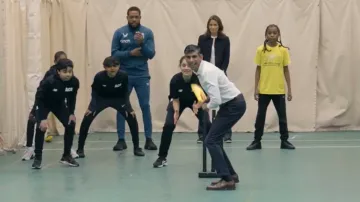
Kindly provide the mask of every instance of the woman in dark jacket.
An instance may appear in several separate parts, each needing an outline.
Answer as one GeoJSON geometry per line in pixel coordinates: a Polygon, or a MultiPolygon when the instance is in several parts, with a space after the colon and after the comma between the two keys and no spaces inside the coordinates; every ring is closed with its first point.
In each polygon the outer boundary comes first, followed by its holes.
{"type": "MultiPolygon", "coordinates": [[[[200,48],[203,55],[203,60],[210,62],[222,70],[226,74],[229,63],[230,55],[230,41],[228,36],[223,33],[224,28],[221,20],[218,16],[214,15],[209,18],[207,25],[207,29],[205,33],[199,36],[198,41],[198,45],[200,48]]],[[[223,140],[228,143],[231,143],[231,138],[232,134],[231,127],[227,132],[223,140]]],[[[199,123],[199,135],[201,132],[203,127],[199,123]]],[[[197,143],[201,143],[201,139],[199,139],[197,143]]]]}

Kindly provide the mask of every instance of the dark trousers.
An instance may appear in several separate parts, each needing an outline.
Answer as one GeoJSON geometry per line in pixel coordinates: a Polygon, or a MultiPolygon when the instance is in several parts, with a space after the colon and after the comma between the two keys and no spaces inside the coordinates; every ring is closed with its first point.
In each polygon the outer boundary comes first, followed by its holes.
{"type": "Polygon", "coordinates": [[[36,122],[36,115],[35,113],[36,107],[35,103],[32,109],[29,114],[27,125],[26,134],[27,138],[26,147],[32,147],[34,135],[34,133],[36,122]]]}
{"type": "Polygon", "coordinates": [[[259,97],[258,104],[258,108],[256,120],[255,125],[255,130],[254,135],[255,141],[261,141],[263,133],[264,133],[264,127],[266,116],[267,108],[270,102],[271,101],[272,101],[274,105],[279,118],[280,138],[282,140],[288,140],[289,135],[288,134],[287,120],[286,111],[286,103],[285,96],[284,94],[280,95],[274,95],[260,94],[259,97]]]}
{"type": "MultiPolygon", "coordinates": [[[[174,114],[173,103],[169,102],[167,109],[167,113],[162,133],[160,146],[159,151],[159,157],[163,157],[166,158],[168,154],[168,150],[169,150],[172,139],[173,132],[175,129],[174,118],[174,114]]],[[[207,125],[206,131],[209,131],[211,124],[208,113],[205,111],[201,109],[199,109],[197,114],[196,115],[200,123],[205,124],[202,122],[206,121],[206,127],[207,125]],[[204,117],[205,115],[205,119],[204,121],[204,117]]],[[[192,104],[186,105],[180,103],[179,114],[179,119],[184,109],[189,108],[192,110],[192,104]]]]}
{"type": "MultiPolygon", "coordinates": [[[[202,137],[203,133],[204,135],[204,131],[203,127],[204,129],[202,122],[199,122],[198,125],[198,132],[199,138],[202,137]]],[[[232,137],[232,129],[230,128],[228,129],[227,129],[224,136],[224,140],[229,139],[233,138],[232,137]]]]}
{"type": "Polygon", "coordinates": [[[246,103],[242,94],[239,94],[236,98],[221,105],[219,110],[213,122],[209,132],[206,137],[205,142],[206,147],[207,147],[213,162],[214,169],[216,170],[218,175],[225,179],[232,175],[236,174],[226,153],[222,146],[223,137],[224,137],[226,130],[234,126],[241,118],[244,114],[246,110],[246,103]]]}
{"type": "MultiPolygon", "coordinates": [[[[51,112],[55,115],[65,128],[64,141],[64,151],[63,156],[67,156],[71,154],[70,153],[72,147],[75,128],[75,123],[73,122],[69,123],[69,119],[70,115],[68,108],[64,104],[63,106],[53,107],[47,110],[46,115],[46,117],[51,112]]],[[[45,131],[41,131],[39,127],[40,125],[41,119],[40,121],[37,117],[37,124],[35,138],[35,155],[37,158],[41,158],[43,148],[45,131]]]]}
{"type": "MultiPolygon", "coordinates": [[[[227,129],[224,136],[224,140],[229,139],[233,138],[232,137],[232,129],[230,128],[228,129],[227,129]]],[[[203,126],[199,121],[198,128],[198,133],[200,137],[200,134],[203,134],[203,126]]],[[[227,72],[223,70],[226,76],[227,76],[227,72]]]]}
{"type": "Polygon", "coordinates": [[[136,117],[133,117],[123,106],[126,104],[122,101],[124,100],[116,99],[108,99],[98,98],[96,101],[96,106],[94,110],[91,114],[87,115],[85,115],[81,124],[80,129],[78,146],[78,150],[83,150],[88,133],[88,131],[92,122],[99,113],[105,109],[109,107],[113,108],[114,109],[125,118],[129,126],[132,137],[133,145],[134,145],[134,149],[139,147],[139,134],[138,123],[136,117]]]}

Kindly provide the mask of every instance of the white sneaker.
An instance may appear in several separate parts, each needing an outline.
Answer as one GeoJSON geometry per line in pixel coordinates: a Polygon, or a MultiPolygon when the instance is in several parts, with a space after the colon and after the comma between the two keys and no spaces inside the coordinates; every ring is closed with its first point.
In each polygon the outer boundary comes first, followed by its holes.
{"type": "Polygon", "coordinates": [[[0,156],[5,155],[6,154],[4,150],[0,148],[0,156]]]}
{"type": "Polygon", "coordinates": [[[75,150],[73,149],[71,149],[71,154],[72,158],[77,159],[75,158],[79,158],[79,156],[75,150]]]}
{"type": "Polygon", "coordinates": [[[22,158],[23,161],[27,161],[33,159],[34,157],[34,148],[32,147],[27,147],[25,151],[24,150],[24,154],[22,158]]]}

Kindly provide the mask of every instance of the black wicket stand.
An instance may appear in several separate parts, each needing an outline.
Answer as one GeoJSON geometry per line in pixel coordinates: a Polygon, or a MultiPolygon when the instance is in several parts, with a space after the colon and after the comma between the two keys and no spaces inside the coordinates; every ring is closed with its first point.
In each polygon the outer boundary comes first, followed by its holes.
{"type": "MultiPolygon", "coordinates": [[[[209,173],[207,170],[207,150],[205,144],[205,140],[207,133],[206,127],[207,129],[206,121],[206,117],[204,117],[209,115],[206,113],[204,113],[203,122],[204,124],[203,129],[204,127],[203,134],[203,165],[202,172],[199,172],[198,175],[199,178],[219,178],[219,177],[216,172],[213,165],[213,161],[211,164],[211,170],[209,173]]],[[[214,110],[212,110],[212,121],[214,120],[216,115],[216,111],[214,110]]]]}

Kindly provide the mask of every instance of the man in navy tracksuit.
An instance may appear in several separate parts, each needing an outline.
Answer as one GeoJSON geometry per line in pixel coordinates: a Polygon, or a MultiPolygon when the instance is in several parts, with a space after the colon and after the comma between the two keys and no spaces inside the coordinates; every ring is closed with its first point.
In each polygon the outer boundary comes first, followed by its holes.
{"type": "MultiPolygon", "coordinates": [[[[130,7],[127,12],[127,16],[128,24],[116,30],[113,36],[111,51],[111,55],[120,61],[120,67],[123,71],[127,72],[129,81],[128,86],[130,93],[134,87],[138,98],[140,107],[142,111],[146,141],[144,148],[148,150],[157,150],[157,146],[152,142],[152,121],[150,107],[150,76],[147,61],[155,56],[155,52],[154,37],[152,31],[147,27],[140,25],[141,13],[140,9],[137,7],[130,7]]],[[[125,140],[125,118],[119,113],[117,113],[117,130],[119,139],[113,150],[117,151],[126,149],[127,147],[125,140]]]]}

